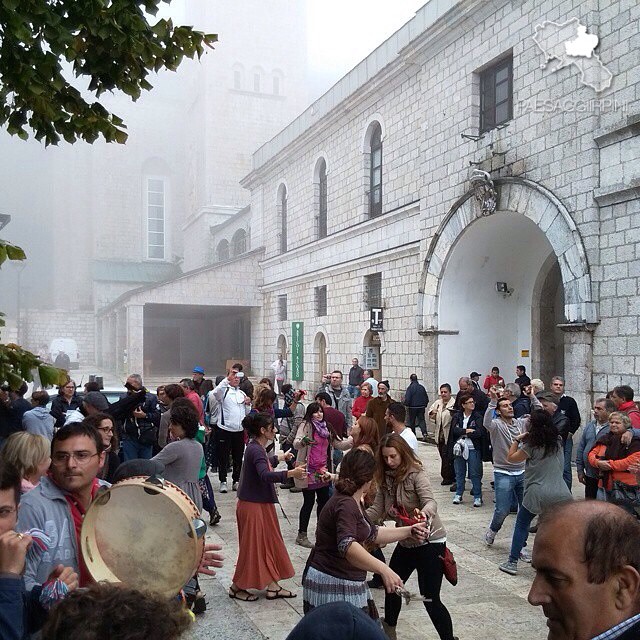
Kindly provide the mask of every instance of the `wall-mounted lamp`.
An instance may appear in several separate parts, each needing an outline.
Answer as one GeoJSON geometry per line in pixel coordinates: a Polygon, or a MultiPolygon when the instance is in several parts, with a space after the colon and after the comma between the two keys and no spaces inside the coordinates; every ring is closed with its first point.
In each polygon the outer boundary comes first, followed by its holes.
{"type": "Polygon", "coordinates": [[[496,282],[496,291],[502,294],[504,298],[511,296],[515,289],[509,287],[507,282],[496,282]]]}

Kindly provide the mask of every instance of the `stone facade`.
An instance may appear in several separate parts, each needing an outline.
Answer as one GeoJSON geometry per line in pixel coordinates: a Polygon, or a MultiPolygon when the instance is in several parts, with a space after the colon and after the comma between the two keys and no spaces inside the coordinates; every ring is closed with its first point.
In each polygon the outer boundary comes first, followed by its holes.
{"type": "MultiPolygon", "coordinates": [[[[58,310],[81,323],[85,311],[98,311],[149,281],[140,279],[141,265],[151,262],[179,265],[184,273],[199,269],[213,261],[210,229],[228,220],[249,203],[249,193],[239,181],[251,169],[251,153],[296,116],[307,105],[306,9],[304,0],[284,3],[273,0],[239,3],[223,0],[201,3],[179,0],[170,5],[175,24],[192,24],[202,31],[219,33],[219,42],[198,61],[185,60],[176,73],[165,72],[149,78],[154,87],[134,104],[125,96],[100,96],[105,105],[125,120],[129,137],[126,145],[104,143],[65,145],[45,150],[32,141],[25,144],[6,135],[0,137],[0,182],[12,215],[9,237],[25,248],[30,260],[22,280],[22,306],[58,310]],[[112,281],[92,278],[94,263],[130,264],[130,274],[112,281]],[[163,227],[162,250],[152,251],[154,224],[163,227]],[[163,224],[151,219],[150,207],[161,202],[163,224]]],[[[196,287],[189,292],[193,299],[200,294],[196,287]]]]}
{"type": "MultiPolygon", "coordinates": [[[[460,238],[480,228],[481,216],[469,181],[473,166],[489,171],[498,191],[498,212],[523,217],[536,226],[539,240],[549,244],[549,257],[559,265],[561,276],[561,335],[567,388],[586,409],[592,393],[599,394],[623,381],[638,389],[640,357],[637,260],[640,243],[635,230],[640,224],[637,163],[640,77],[637,57],[639,5],[631,1],[600,2],[433,1],[301,116],[255,153],[253,170],[242,183],[251,190],[252,229],[261,230],[265,254],[263,263],[265,365],[272,360],[283,337],[290,342],[292,321],[305,321],[305,387],[318,383],[316,335],[326,333],[328,366],[347,370],[352,357],[361,353],[370,320],[363,298],[364,275],[382,272],[385,325],[382,341],[383,376],[391,380],[392,390],[405,389],[409,372],[416,371],[435,393],[443,357],[452,358],[459,376],[500,364],[509,379],[516,363],[539,363],[530,329],[528,344],[477,323],[477,339],[509,351],[500,362],[478,361],[455,346],[456,325],[446,337],[440,330],[442,280],[460,238]],[[597,54],[614,76],[611,88],[600,95],[582,83],[574,64],[554,72],[532,39],[536,25],[548,20],[563,23],[575,17],[600,38],[597,54]],[[513,116],[506,125],[479,136],[480,72],[508,54],[513,56],[513,116]],[[374,121],[382,127],[383,163],[382,216],[367,217],[369,135],[374,121]],[[322,156],[327,164],[328,238],[318,238],[315,167],[322,156]],[[288,251],[281,252],[279,195],[286,187],[288,251]],[[323,284],[329,289],[327,317],[315,316],[314,287],[323,284]],[[287,321],[278,320],[277,297],[287,295],[287,321]],[[613,104],[593,107],[591,101],[604,98],[613,104]],[[452,345],[447,357],[440,351],[444,343],[452,345]]],[[[485,308],[500,303],[492,283],[483,283],[481,262],[466,275],[469,282],[488,287],[485,308]]],[[[523,305],[536,308],[533,292],[545,289],[538,282],[523,305]]],[[[507,274],[518,269],[517,256],[504,266],[507,274]]],[[[474,309],[459,310],[474,324],[474,309]]]]}
{"type": "Polygon", "coordinates": [[[92,312],[78,313],[71,315],[63,311],[44,311],[36,309],[26,309],[21,312],[21,332],[20,339],[23,344],[35,353],[44,345],[48,346],[54,338],[73,338],[77,343],[79,355],[79,362],[81,367],[94,362],[95,344],[95,316],[92,312]]]}

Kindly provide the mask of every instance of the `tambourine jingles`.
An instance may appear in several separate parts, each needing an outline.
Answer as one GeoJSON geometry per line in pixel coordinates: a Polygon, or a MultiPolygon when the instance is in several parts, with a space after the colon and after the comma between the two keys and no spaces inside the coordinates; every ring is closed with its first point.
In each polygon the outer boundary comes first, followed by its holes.
{"type": "Polygon", "coordinates": [[[81,548],[86,567],[94,580],[125,584],[138,589],[158,592],[167,596],[175,596],[195,573],[203,556],[206,525],[200,518],[197,507],[181,489],[171,483],[155,477],[132,477],[117,483],[96,497],[86,512],[81,531],[81,548]]]}

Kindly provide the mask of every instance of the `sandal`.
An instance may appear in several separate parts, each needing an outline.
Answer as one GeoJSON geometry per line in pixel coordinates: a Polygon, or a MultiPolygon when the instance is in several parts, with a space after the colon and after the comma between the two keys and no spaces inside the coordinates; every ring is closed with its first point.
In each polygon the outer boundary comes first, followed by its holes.
{"type": "Polygon", "coordinates": [[[266,600],[287,599],[296,598],[297,594],[292,593],[291,591],[287,590],[282,587],[276,590],[272,590],[266,589],[266,600]],[[268,594],[276,594],[271,596],[268,594]]]}
{"type": "Polygon", "coordinates": [[[254,602],[258,600],[257,596],[248,592],[247,590],[243,589],[235,588],[231,586],[228,593],[229,597],[233,599],[237,599],[241,601],[248,602],[254,602]]]}

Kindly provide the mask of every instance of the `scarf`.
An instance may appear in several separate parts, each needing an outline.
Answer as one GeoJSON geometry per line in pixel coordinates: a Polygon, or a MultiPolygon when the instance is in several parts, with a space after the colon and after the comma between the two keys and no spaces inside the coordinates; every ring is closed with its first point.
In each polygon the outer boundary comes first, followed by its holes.
{"type": "Polygon", "coordinates": [[[604,444],[606,448],[604,455],[604,459],[609,460],[617,460],[625,458],[634,453],[640,451],[640,440],[636,438],[632,439],[628,446],[623,445],[621,441],[621,435],[616,435],[610,432],[600,436],[597,440],[597,444],[604,444]]]}
{"type": "Polygon", "coordinates": [[[320,421],[312,420],[312,424],[315,432],[322,438],[329,439],[329,430],[325,421],[320,421]]]}

